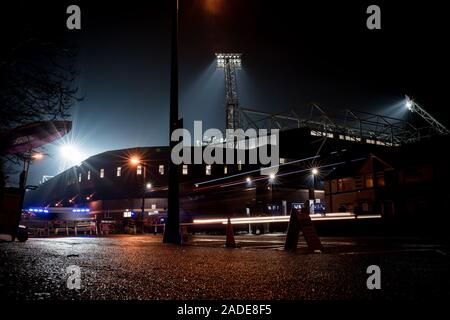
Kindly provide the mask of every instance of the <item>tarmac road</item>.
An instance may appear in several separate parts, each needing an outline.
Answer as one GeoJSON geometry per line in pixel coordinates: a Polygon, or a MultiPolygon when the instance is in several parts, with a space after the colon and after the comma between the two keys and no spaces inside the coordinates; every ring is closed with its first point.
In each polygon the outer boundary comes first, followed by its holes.
{"type": "Polygon", "coordinates": [[[193,236],[187,246],[162,245],[160,236],[147,235],[143,236],[124,236],[30,239],[25,243],[0,243],[0,298],[5,299],[23,300],[58,299],[69,300],[138,299],[277,299],[288,300],[311,299],[332,300],[351,299],[363,300],[424,299],[448,299],[450,290],[448,247],[432,241],[409,238],[322,238],[325,249],[323,254],[309,254],[302,243],[296,252],[282,251],[284,237],[279,235],[239,236],[235,238],[241,248],[225,249],[223,236],[193,236]],[[368,290],[366,284],[368,276],[366,270],[369,265],[378,265],[381,270],[381,290],[368,290]],[[69,289],[67,283],[74,283],[66,268],[73,265],[80,268],[80,289],[69,289]]]}

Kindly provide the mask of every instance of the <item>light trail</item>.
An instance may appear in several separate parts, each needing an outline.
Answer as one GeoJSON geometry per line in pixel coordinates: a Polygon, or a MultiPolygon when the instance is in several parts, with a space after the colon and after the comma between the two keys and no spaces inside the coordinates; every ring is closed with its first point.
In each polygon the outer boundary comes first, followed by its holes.
{"type": "MultiPolygon", "coordinates": [[[[379,219],[383,217],[380,215],[362,215],[358,216],[353,213],[346,212],[342,213],[331,213],[323,215],[321,214],[311,214],[310,216],[312,221],[323,221],[346,220],[369,219],[379,219]]],[[[241,224],[264,223],[274,223],[289,222],[291,216],[275,216],[271,217],[252,217],[234,218],[230,219],[231,224],[241,224]]],[[[192,224],[228,224],[228,218],[216,218],[214,219],[195,219],[192,224]]]]}

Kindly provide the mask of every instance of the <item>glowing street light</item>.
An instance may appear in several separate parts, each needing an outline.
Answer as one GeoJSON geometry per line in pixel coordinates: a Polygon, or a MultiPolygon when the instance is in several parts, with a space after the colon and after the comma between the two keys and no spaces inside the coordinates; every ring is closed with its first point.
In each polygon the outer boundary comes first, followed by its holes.
{"type": "Polygon", "coordinates": [[[44,155],[43,153],[37,153],[36,152],[32,153],[26,154],[24,161],[23,168],[23,170],[20,175],[19,180],[19,188],[24,190],[27,188],[26,183],[27,181],[30,164],[33,160],[39,160],[43,159],[44,155]]]}
{"type": "MultiPolygon", "coordinates": [[[[140,216],[136,216],[138,229],[139,229],[139,233],[144,233],[144,227],[145,205],[145,200],[146,190],[153,188],[151,183],[146,183],[145,185],[146,175],[146,171],[147,167],[138,156],[133,156],[129,159],[129,163],[134,166],[138,166],[138,168],[142,174],[142,188],[141,207],[141,211],[140,216]],[[142,167],[139,169],[139,165],[140,166],[142,167]]],[[[138,172],[140,175],[139,171],[138,172]]]]}
{"type": "Polygon", "coordinates": [[[251,183],[251,181],[252,181],[250,177],[247,177],[246,180],[247,183],[251,183]]]}
{"type": "Polygon", "coordinates": [[[317,168],[313,168],[311,171],[312,175],[315,176],[319,174],[319,170],[317,168]]]}
{"type": "Polygon", "coordinates": [[[31,155],[31,158],[35,160],[39,160],[43,159],[44,155],[45,154],[39,153],[35,153],[31,155]]]}
{"type": "Polygon", "coordinates": [[[272,183],[274,181],[276,177],[275,174],[270,174],[269,178],[272,183]]]}
{"type": "Polygon", "coordinates": [[[133,157],[130,159],[130,163],[133,165],[138,165],[142,162],[141,161],[138,157],[133,157]]]}

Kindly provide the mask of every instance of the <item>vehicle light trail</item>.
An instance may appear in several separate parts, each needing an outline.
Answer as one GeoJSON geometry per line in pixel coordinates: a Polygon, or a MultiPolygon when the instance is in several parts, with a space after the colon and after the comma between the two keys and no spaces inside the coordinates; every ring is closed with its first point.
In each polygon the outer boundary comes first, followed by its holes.
{"type": "MultiPolygon", "coordinates": [[[[325,215],[319,214],[311,214],[310,216],[312,221],[321,221],[344,220],[371,219],[379,219],[383,217],[380,215],[362,215],[358,216],[352,213],[346,212],[342,213],[330,213],[325,215]]],[[[234,218],[230,219],[231,223],[232,224],[273,223],[289,222],[290,216],[274,216],[270,217],[254,217],[234,218]]],[[[192,224],[227,224],[228,219],[224,218],[218,218],[214,219],[195,219],[192,224]]]]}

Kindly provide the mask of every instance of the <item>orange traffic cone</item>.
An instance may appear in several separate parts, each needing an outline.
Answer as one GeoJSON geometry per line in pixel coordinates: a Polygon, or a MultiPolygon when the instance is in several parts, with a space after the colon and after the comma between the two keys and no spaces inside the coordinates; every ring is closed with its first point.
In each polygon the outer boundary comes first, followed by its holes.
{"type": "Polygon", "coordinates": [[[230,218],[228,218],[228,221],[226,231],[226,245],[224,245],[228,248],[235,248],[236,246],[235,240],[234,237],[234,233],[230,218]]]}

